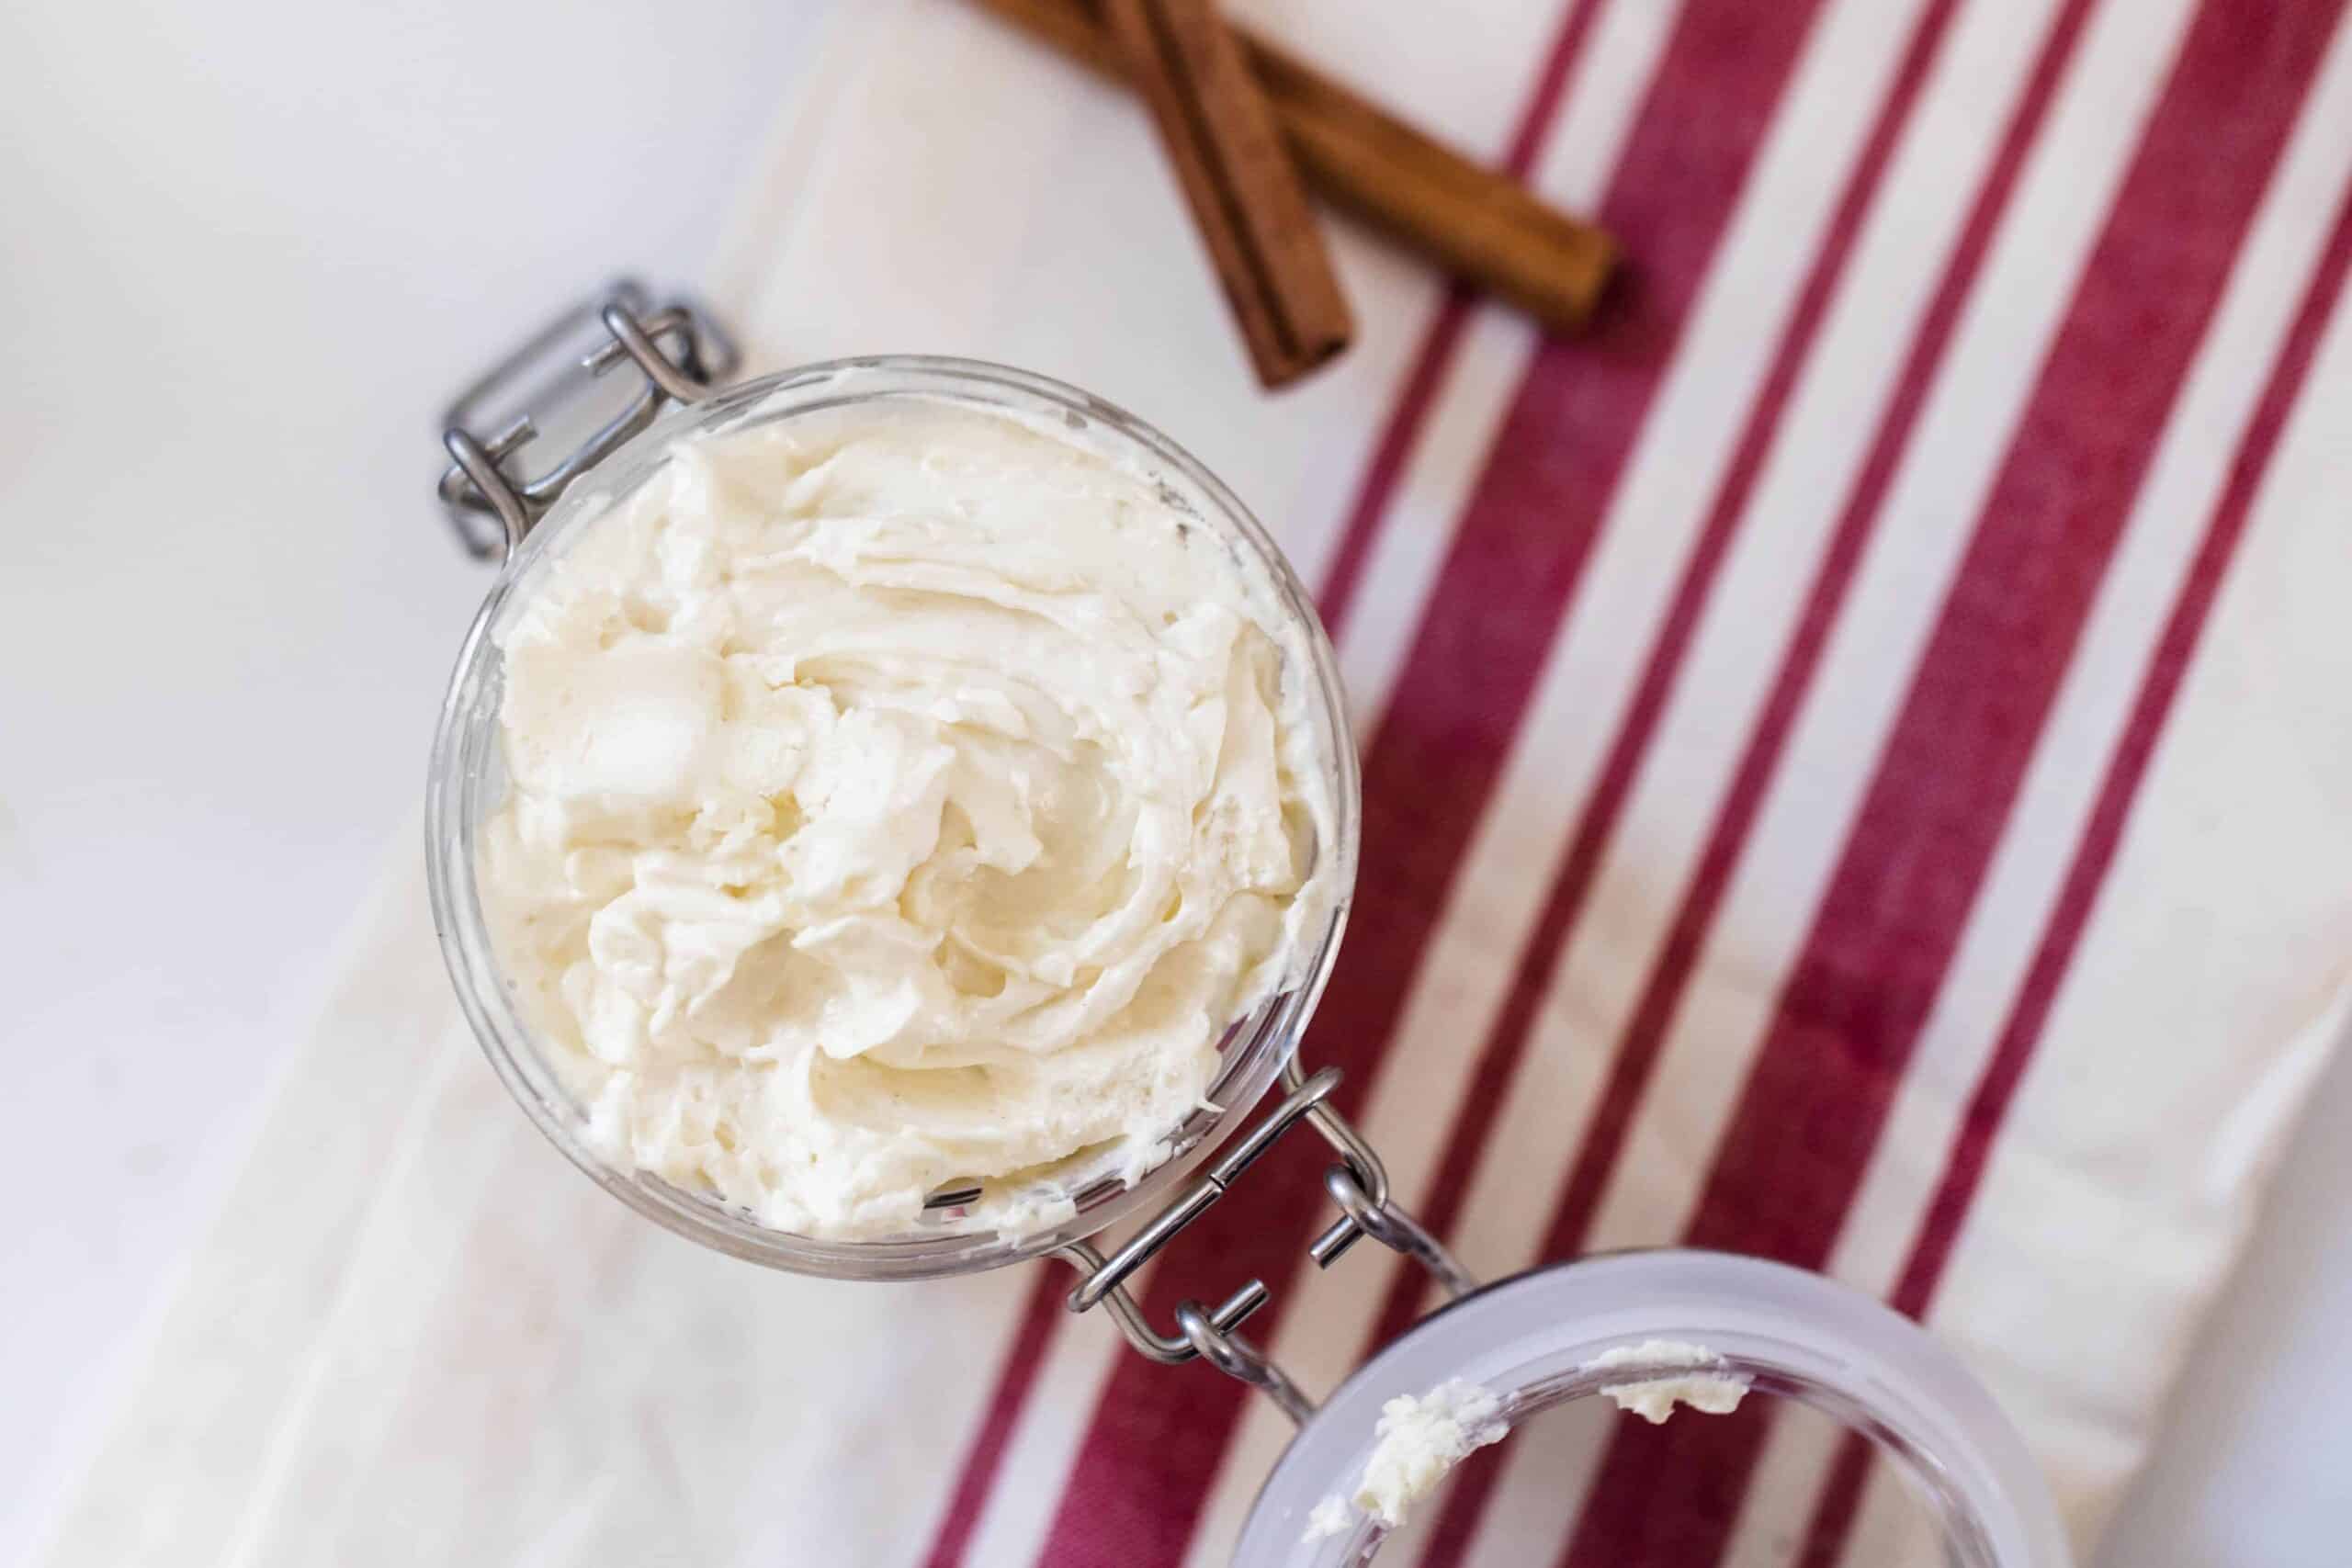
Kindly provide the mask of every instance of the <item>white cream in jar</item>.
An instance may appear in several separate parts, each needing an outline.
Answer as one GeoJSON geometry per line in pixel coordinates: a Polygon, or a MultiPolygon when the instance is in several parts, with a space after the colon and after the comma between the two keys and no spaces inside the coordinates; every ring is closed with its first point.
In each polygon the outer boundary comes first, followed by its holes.
{"type": "Polygon", "coordinates": [[[1084,433],[944,400],[899,397],[849,404],[681,445],[651,481],[578,530],[498,636],[507,682],[500,718],[509,791],[483,830],[478,884],[503,971],[608,1159],[735,1203],[775,1228],[822,1238],[874,1238],[914,1232],[929,1192],[978,1178],[985,1196],[950,1223],[1021,1233],[1058,1223],[1078,1183],[1108,1173],[1131,1181],[1165,1157],[1175,1128],[1205,1102],[1226,1027],[1295,978],[1330,909],[1317,846],[1332,841],[1332,769],[1310,716],[1313,660],[1262,561],[1084,433]]]}

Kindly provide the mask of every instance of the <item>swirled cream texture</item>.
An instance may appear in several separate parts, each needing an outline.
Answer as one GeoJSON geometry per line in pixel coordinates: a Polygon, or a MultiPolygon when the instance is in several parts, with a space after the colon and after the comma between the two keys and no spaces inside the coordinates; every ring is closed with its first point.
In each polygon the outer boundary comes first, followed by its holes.
{"type": "Polygon", "coordinates": [[[1064,431],[948,400],[890,396],[680,445],[650,482],[578,529],[496,637],[506,661],[501,724],[510,790],[484,831],[479,881],[502,967],[610,1159],[716,1195],[780,1230],[838,1239],[916,1234],[927,1193],[978,1178],[985,1194],[948,1225],[1032,1231],[1066,1216],[1071,1187],[1109,1171],[1130,1180],[1164,1158],[1177,1125],[1205,1104],[1224,1030],[1299,972],[1329,915],[1330,768],[1314,723],[1312,660],[1263,563],[1141,470],[1064,431]]]}

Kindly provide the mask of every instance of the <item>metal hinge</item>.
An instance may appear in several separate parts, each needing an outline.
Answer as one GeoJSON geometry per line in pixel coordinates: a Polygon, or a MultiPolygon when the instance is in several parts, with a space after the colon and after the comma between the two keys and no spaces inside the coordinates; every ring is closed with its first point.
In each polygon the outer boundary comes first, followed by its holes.
{"type": "Polygon", "coordinates": [[[439,480],[438,496],[464,549],[479,558],[504,558],[573,480],[652,423],[667,402],[692,403],[706,398],[737,367],[737,350],[704,310],[683,298],[656,309],[643,284],[625,277],[566,310],[471,383],[444,413],[443,445],[452,460],[439,480]],[[637,367],[642,387],[562,458],[535,477],[523,478],[512,462],[541,432],[546,421],[589,399],[596,380],[623,362],[637,367]],[[487,435],[476,433],[477,423],[519,400],[524,409],[487,435]]]}
{"type": "Polygon", "coordinates": [[[1176,1307],[1177,1334],[1155,1330],[1125,1282],[1134,1272],[1228,1192],[1237,1179],[1302,1120],[1311,1124],[1340,1156],[1324,1174],[1324,1190],[1341,1213],[1308,1247],[1317,1267],[1329,1267],[1365,1235],[1418,1262],[1454,1298],[1476,1289],[1477,1282],[1436,1238],[1391,1199],[1385,1167],[1370,1145],[1327,1100],[1342,1077],[1339,1068],[1326,1068],[1304,1077],[1295,1059],[1284,1068],[1285,1099],[1136,1234],[1107,1258],[1087,1242],[1071,1243],[1056,1250],[1082,1275],[1067,1303],[1077,1314],[1105,1303],[1133,1348],[1155,1361],[1174,1366],[1198,1358],[1268,1394],[1297,1423],[1313,1415],[1314,1404],[1263,1352],[1236,1330],[1271,1297],[1262,1280],[1251,1279],[1212,1310],[1189,1298],[1176,1307]]]}

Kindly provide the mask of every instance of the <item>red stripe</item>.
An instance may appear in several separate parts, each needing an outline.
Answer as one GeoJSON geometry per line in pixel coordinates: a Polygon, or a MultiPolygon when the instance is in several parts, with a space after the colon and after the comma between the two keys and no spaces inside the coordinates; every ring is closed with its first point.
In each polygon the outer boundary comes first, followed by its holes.
{"type": "MultiPolygon", "coordinates": [[[[2352,194],[2347,196],[2234,456],[2226,483],[2162,631],[2035,953],[1968,1107],[1938,1187],[1891,1303],[1909,1316],[1925,1317],[1982,1181],[1989,1155],[2091,919],[2148,766],[2249,520],[2254,500],[2352,268],[2352,194]]],[[[1808,1529],[1808,1562],[1837,1562],[1857,1507],[1872,1450],[1857,1438],[1842,1451],[1808,1529]]]]}
{"type": "MultiPolygon", "coordinates": [[[[1643,268],[1609,322],[1587,341],[1542,348],[1505,422],[1496,451],[1544,451],[1541,464],[1503,466],[1483,475],[1445,558],[1387,714],[1365,757],[1363,887],[1349,944],[1314,1027],[1309,1059],[1350,1069],[1343,1100],[1361,1104],[1428,936],[1442,909],[1639,431],[1810,25],[1818,0],[1759,7],[1731,0],[1692,0],[1669,39],[1600,216],[1643,268]]],[[[1172,1374],[1128,1358],[1115,1369],[1064,1498],[1045,1561],[1069,1565],[1173,1563],[1182,1558],[1248,1391],[1204,1368],[1172,1374]]],[[[1221,1291],[1249,1274],[1282,1279],[1297,1265],[1310,1224],[1325,1213],[1317,1162],[1298,1158],[1253,1170],[1248,1194],[1206,1214],[1148,1292],[1148,1311],[1160,1322],[1204,1280],[1182,1278],[1185,1258],[1212,1263],[1206,1288],[1221,1291]]]]}
{"type": "MultiPolygon", "coordinates": [[[[1442,1161],[1417,1213],[1430,1229],[1450,1235],[1532,1032],[1533,1021],[1634,784],[1763,464],[1845,270],[1855,240],[1957,6],[1957,0],[1932,0],[1917,22],[1881,108],[1849,174],[1674,593],[1645,660],[1645,669],[1577,819],[1500,1010],[1476,1058],[1457,1119],[1446,1135],[1442,1161]]],[[[1416,1269],[1396,1269],[1369,1343],[1384,1343],[1419,1315],[1427,1279],[1416,1269]]],[[[1533,452],[1504,454],[1498,462],[1537,460],[1533,452]]]]}
{"type": "MultiPolygon", "coordinates": [[[[1449,292],[1419,346],[1349,512],[1318,606],[1328,630],[1336,640],[1351,605],[1374,541],[1457,349],[1474,298],[1459,288],[1449,292]]],[[[1041,1269],[968,1450],[964,1468],[925,1562],[928,1568],[955,1568],[961,1563],[1001,1464],[1004,1445],[1031,1391],[1046,1346],[1061,1316],[1068,1286],[1056,1267],[1041,1269]]],[[[1504,170],[1521,178],[1527,175],[1558,114],[1566,85],[1604,0],[1572,0],[1540,67],[1503,160],[1504,170]]]]}
{"type": "MultiPolygon", "coordinates": [[[[1625,1028],[1554,1213],[1541,1256],[1559,1258],[1578,1252],[1664,1048],[1668,1029],[1762,804],[1786,739],[1879,516],[1880,508],[1957,326],[1958,320],[2029,152],[2037,139],[2095,0],[2069,0],[2052,24],[1929,301],[1805,600],[1805,604],[1688,886],[1625,1028]]],[[[1491,1466],[1453,1487],[1431,1533],[1423,1568],[1449,1568],[1465,1554],[1504,1467],[1491,1466]]],[[[1695,555],[1691,572],[1715,569],[1695,555]]],[[[1478,1139],[1462,1140],[1474,1155],[1478,1139]]]]}
{"type": "MultiPolygon", "coordinates": [[[[1376,446],[1346,521],[1319,601],[1319,611],[1335,641],[1351,610],[1381,523],[1458,346],[1476,296],[1460,286],[1450,288],[1407,374],[1399,401],[1376,446]]],[[[1548,51],[1503,160],[1503,170],[1519,179],[1527,177],[1558,112],[1568,77],[1600,9],[1600,0],[1574,0],[1548,51]]]]}
{"type": "Polygon", "coordinates": [[[964,1468],[924,1560],[925,1568],[956,1568],[967,1551],[994,1483],[1023,1402],[1020,1394],[1035,1381],[1072,1280],[1059,1265],[1048,1263],[1035,1268],[1031,1288],[981,1420],[974,1434],[964,1468]]]}
{"type": "MultiPolygon", "coordinates": [[[[1458,285],[1447,292],[1408,370],[1397,404],[1373,453],[1354,502],[1348,514],[1317,603],[1328,634],[1337,642],[1348,619],[1370,557],[1407,461],[1418,441],[1447,372],[1456,355],[1475,296],[1458,285]]],[[[1582,0],[1577,13],[1588,12],[1594,0],[1582,0]]]]}
{"type": "MultiPolygon", "coordinates": [[[[2339,11],[2340,0],[2258,7],[2209,0],[2197,14],[1995,483],[1713,1168],[1687,1242],[1820,1268],[1835,1240],[1972,905],[2139,485],[2339,11]]],[[[1565,1562],[1579,1565],[1640,1561],[1714,1562],[1759,1447],[1763,1425],[1681,1422],[1644,1433],[1617,1432],[1565,1562]]]]}

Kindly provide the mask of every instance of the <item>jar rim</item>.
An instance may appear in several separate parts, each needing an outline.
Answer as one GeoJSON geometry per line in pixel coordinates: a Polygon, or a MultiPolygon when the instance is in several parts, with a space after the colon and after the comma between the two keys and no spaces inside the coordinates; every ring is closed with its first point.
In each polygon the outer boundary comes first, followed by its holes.
{"type": "MultiPolygon", "coordinates": [[[[1942,1532],[1948,1559],[1959,1568],[2068,1568],[2064,1531],[2042,1475],[2013,1426],[1957,1356],[1918,1325],[1873,1299],[1815,1273],[1755,1258],[1687,1248],[1611,1254],[1541,1267],[1492,1283],[1425,1316],[1350,1375],[1297,1433],[1260,1489],[1232,1560],[1237,1568],[1331,1568],[1362,1562],[1379,1532],[1361,1519],[1346,1533],[1308,1541],[1309,1516],[1320,1501],[1352,1492],[1375,1440],[1375,1423],[1385,1402],[1459,1378],[1497,1393],[1511,1423],[1638,1378],[1640,1368],[1596,1359],[1660,1340],[1710,1349],[1722,1359],[1703,1370],[1746,1382],[1758,1392],[1798,1401],[1867,1438],[1903,1472],[1942,1532]]],[[[1674,1421],[1720,1419],[1699,1412],[1677,1412],[1674,1421]]]]}
{"type": "Polygon", "coordinates": [[[1336,957],[1352,898],[1360,815],[1360,779],[1334,653],[1306,589],[1268,532],[1220,479],[1164,434],[1112,402],[1043,375],[988,362],[945,355],[864,355],[798,366],[732,386],[707,400],[673,409],[578,479],[510,556],[463,640],[439,716],[426,782],[426,874],[437,937],[462,1012],[501,1080],[542,1134],[602,1187],[667,1229],[729,1255],[790,1271],[853,1279],[922,1279],[976,1271],[1044,1255],[1156,1205],[1233,1134],[1293,1058],[1336,957]],[[515,1007],[495,959],[476,878],[476,837],[495,759],[501,660],[492,635],[563,542],[662,469],[680,439],[715,437],[844,405],[920,398],[1052,417],[1100,433],[1143,464],[1199,519],[1250,553],[1272,587],[1294,646],[1307,652],[1302,682],[1329,795],[1332,843],[1317,845],[1331,880],[1328,916],[1300,953],[1290,982],[1228,1028],[1208,1109],[1175,1130],[1170,1156],[1130,1186],[1102,1177],[1073,1194],[1078,1212],[1062,1224],[1009,1238],[988,1229],[868,1240],[819,1239],[773,1228],[716,1198],[607,1161],[586,1138],[585,1114],[515,1007]]]}

